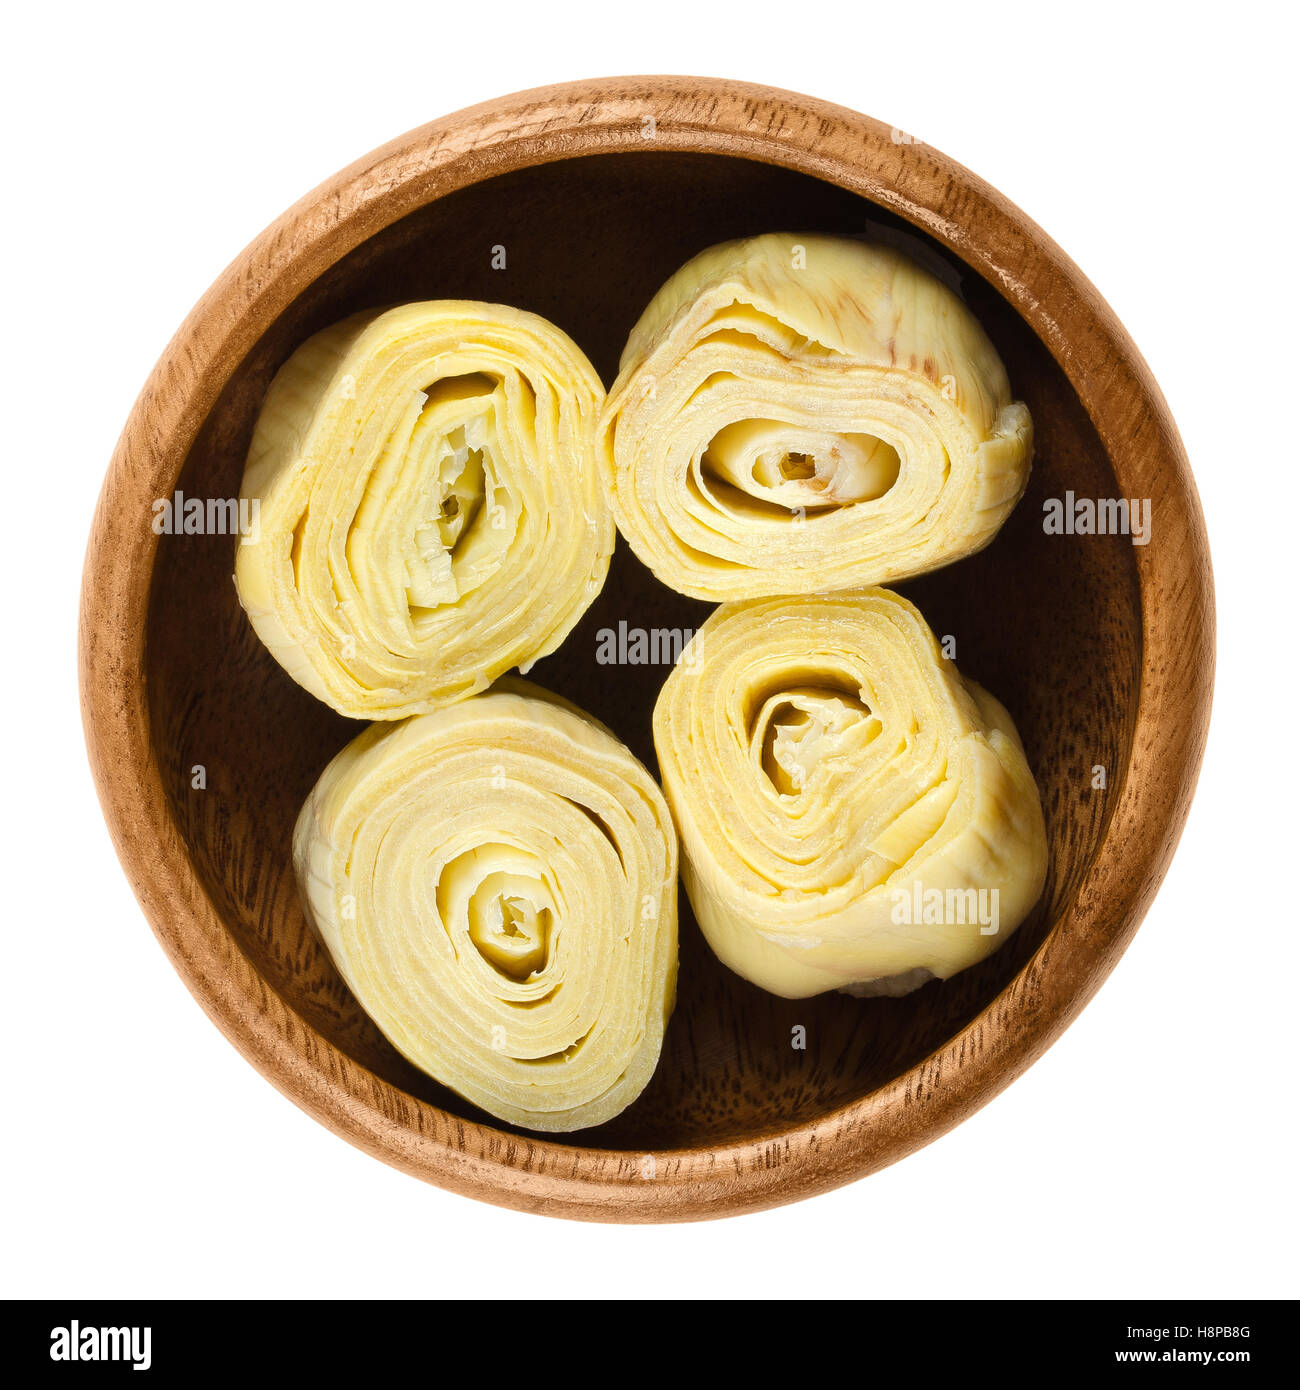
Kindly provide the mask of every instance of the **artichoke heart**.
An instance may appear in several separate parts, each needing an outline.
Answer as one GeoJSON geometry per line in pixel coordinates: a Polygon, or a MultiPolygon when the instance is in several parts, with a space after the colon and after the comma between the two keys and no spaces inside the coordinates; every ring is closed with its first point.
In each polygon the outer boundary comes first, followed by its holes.
{"type": "Polygon", "coordinates": [[[236,583],[242,604],[262,641],[293,679],[341,713],[360,719],[397,719],[431,710],[484,689],[502,673],[555,651],[601,589],[613,549],[614,527],[596,457],[602,384],[582,352],[556,327],[535,315],[500,305],[436,300],[353,317],[310,338],[289,358],[270,387],[253,434],[240,499],[256,500],[260,524],[237,548],[236,583]]]}
{"type": "Polygon", "coordinates": [[[933,570],[977,551],[992,539],[1025,489],[1032,453],[1032,425],[1026,406],[1013,400],[1003,363],[982,328],[956,293],[898,251],[843,238],[775,233],[713,247],[688,262],[658,291],[629,338],[603,414],[603,455],[619,528],[635,552],[663,583],[693,597],[718,602],[859,588],[933,570]]]}
{"type": "Polygon", "coordinates": [[[294,864],[307,915],[353,995],[393,1045],[414,1065],[500,1120],[538,1131],[569,1131],[601,1124],[635,1100],[655,1069],[675,992],[677,841],[663,795],[646,770],[610,732],[577,709],[522,680],[506,678],[490,691],[400,723],[373,724],[329,763],[299,815],[294,837],[294,864]]]}
{"type": "Polygon", "coordinates": [[[797,999],[837,988],[859,994],[898,994],[971,966],[998,948],[1018,927],[1043,892],[1048,846],[1038,793],[1012,720],[997,700],[958,672],[915,607],[895,593],[878,588],[835,595],[753,600],[720,606],[705,623],[663,687],[654,713],[654,734],[664,787],[680,836],[684,882],[701,929],[723,964],[774,994],[797,999]]]}

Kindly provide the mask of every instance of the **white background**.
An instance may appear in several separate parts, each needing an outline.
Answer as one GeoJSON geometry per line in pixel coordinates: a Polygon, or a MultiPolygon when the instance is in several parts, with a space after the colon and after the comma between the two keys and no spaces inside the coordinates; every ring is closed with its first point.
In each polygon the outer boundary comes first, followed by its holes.
{"type": "Polygon", "coordinates": [[[5,607],[5,1089],[3,1293],[16,1296],[665,1296],[917,1297],[1295,1295],[1296,714],[1294,87],[1278,8],[1236,3],[1221,24],[1177,6],[1154,18],[1140,5],[813,4],[389,4],[263,4],[23,6],[8,18],[4,109],[5,607]],[[1179,855],[1135,943],[1091,1006],[1029,1074],[953,1133],[887,1171],[817,1200],[726,1222],[652,1228],[599,1227],[514,1214],[429,1188],[366,1157],[307,1118],[239,1058],[193,1002],[151,936],[113,855],[84,760],[73,662],[79,575],[92,508],[115,438],[153,362],[198,295],[249,240],[307,189],[389,137],[472,102],[547,82],[629,72],[690,72],[770,83],[864,110],[942,149],[1000,188],[1064,246],[1109,300],[1151,364],[1183,433],[1205,505],[1216,567],[1220,620],[1218,695],[1204,772],[1179,855]]]}

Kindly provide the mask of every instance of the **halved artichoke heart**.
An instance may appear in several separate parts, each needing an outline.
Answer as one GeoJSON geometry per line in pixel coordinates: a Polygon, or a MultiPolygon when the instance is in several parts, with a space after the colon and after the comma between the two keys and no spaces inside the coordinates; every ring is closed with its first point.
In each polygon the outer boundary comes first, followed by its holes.
{"type": "Polygon", "coordinates": [[[603,385],[580,349],[556,327],[535,315],[497,304],[437,300],[354,317],[312,337],[293,354],[273,381],[255,428],[240,495],[258,502],[258,527],[238,546],[236,572],[239,596],[261,640],[295,680],[345,716],[398,720],[483,690],[504,672],[556,649],[601,589],[612,551],[615,529],[594,452],[603,385]]]}
{"type": "Polygon", "coordinates": [[[631,334],[603,414],[605,456],[618,526],[637,555],[666,585],[694,597],[715,601],[859,588],[932,570],[977,551],[992,539],[1024,490],[1032,456],[1032,426],[1026,406],[1013,400],[1004,366],[984,331],[959,297],[932,275],[893,249],[820,235],[769,234],[713,247],[688,262],[659,290],[631,334]]]}
{"type": "Polygon", "coordinates": [[[675,991],[677,841],[662,793],[645,769],[609,731],[575,708],[523,681],[507,678],[491,691],[398,724],[373,724],[328,765],[297,819],[293,857],[307,914],[359,1004],[406,1059],[474,1104],[506,1122],[541,1131],[568,1131],[601,1124],[635,1100],[654,1072],[675,991]]]}
{"type": "Polygon", "coordinates": [[[895,593],[880,589],[722,605],[705,623],[662,689],[653,721],[664,788],[678,828],[688,895],[705,936],[720,959],[737,973],[777,995],[797,999],[837,988],[863,994],[898,994],[962,970],[999,948],[1022,922],[1042,892],[1048,858],[1038,792],[1009,714],[989,693],[960,675],[915,607],[895,593]]]}

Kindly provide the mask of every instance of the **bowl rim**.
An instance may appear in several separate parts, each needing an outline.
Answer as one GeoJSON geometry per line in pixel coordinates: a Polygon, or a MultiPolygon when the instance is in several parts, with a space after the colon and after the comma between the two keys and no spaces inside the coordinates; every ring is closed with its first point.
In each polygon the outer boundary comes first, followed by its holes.
{"type": "Polygon", "coordinates": [[[550,85],[472,106],[408,132],[348,166],[294,204],[227,267],[181,325],[148,378],[112,456],[90,533],[79,609],[79,677],[88,755],[114,846],[151,927],[192,994],[238,1050],[297,1105],[356,1146],[421,1179],[498,1205],[556,1216],[605,1221],[694,1220],[757,1210],[825,1191],[894,1162],[954,1127],[1014,1080],[1051,1045],[1098,989],[1135,933],[1175,850],[1195,787],[1208,725],[1214,666],[1214,600],[1207,535],[1188,461],[1166,403],[1137,349],[1099,293],[1053,240],[996,190],[934,148],[867,116],[814,98],[746,82],[682,76],[629,76],[550,85]],[[1143,640],[1138,702],[1128,764],[1111,784],[1110,824],[1075,898],[1032,957],[993,1001],[944,1045],[886,1085],[816,1121],[769,1129],[752,1140],[643,1152],[580,1148],[459,1118],[394,1088],[351,1059],[284,1002],[245,958],[196,876],[171,813],[150,736],[145,679],[146,619],[158,537],[140,523],[154,498],[169,495],[199,429],[235,369],[271,323],[320,273],[373,234],[434,199],[494,175],[552,160],[646,149],[722,154],[792,168],[860,194],[934,237],[994,285],[1038,335],[1064,372],[1101,437],[1124,496],[1150,497],[1160,537],[1135,551],[1143,640]]]}

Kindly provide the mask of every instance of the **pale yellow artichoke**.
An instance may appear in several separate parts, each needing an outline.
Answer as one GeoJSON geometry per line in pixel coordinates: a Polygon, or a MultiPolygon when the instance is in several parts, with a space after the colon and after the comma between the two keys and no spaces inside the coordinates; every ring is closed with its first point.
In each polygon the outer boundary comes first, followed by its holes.
{"type": "Polygon", "coordinates": [[[572,1131],[610,1120],[637,1097],[654,1071],[675,995],[677,843],[667,805],[650,775],[609,731],[573,707],[525,682],[508,678],[491,691],[404,722],[372,725],[330,762],[301,812],[294,835],[294,863],[309,918],[356,999],[396,1048],[419,1068],[501,1120],[539,1131],[572,1131]]]}
{"type": "Polygon", "coordinates": [[[241,600],[259,637],[294,679],[345,716],[392,720],[428,711],[486,688],[498,675],[555,651],[597,594],[607,572],[615,530],[596,460],[596,426],[604,389],[586,357],[559,329],[538,316],[496,304],[438,300],[355,317],[314,336],[294,353],[273,381],[253,434],[241,495],[258,506],[259,524],[237,550],[236,580],[241,600]]]}
{"type": "Polygon", "coordinates": [[[705,623],[663,687],[654,715],[654,736],[665,791],[679,830],[685,886],[700,926],[718,958],[739,974],[775,994],[796,999],[839,988],[856,993],[903,993],[935,977],[947,978],[997,950],[1023,921],[1042,891],[1047,865],[1046,834],[1037,791],[1011,718],[994,697],[959,674],[916,609],[896,593],[875,589],[836,595],[757,600],[721,606],[705,623]]]}
{"type": "Polygon", "coordinates": [[[900,252],[851,240],[817,235],[770,234],[713,247],[688,262],[660,289],[631,333],[604,410],[604,457],[617,523],[635,553],[666,585],[697,598],[720,601],[864,587],[932,570],[977,551],[993,538],[1024,490],[1033,451],[1028,409],[1012,398],[1004,366],[983,329],[956,294],[900,252]]]}

